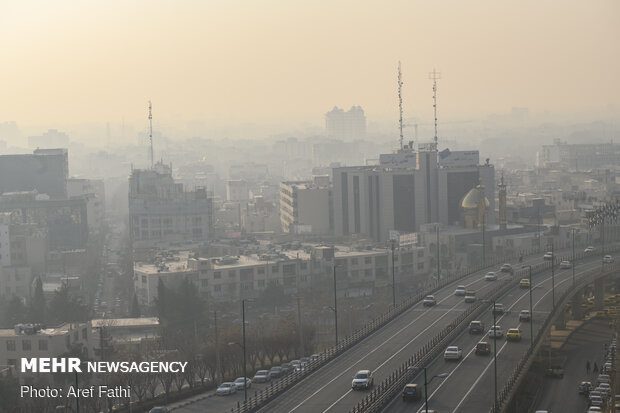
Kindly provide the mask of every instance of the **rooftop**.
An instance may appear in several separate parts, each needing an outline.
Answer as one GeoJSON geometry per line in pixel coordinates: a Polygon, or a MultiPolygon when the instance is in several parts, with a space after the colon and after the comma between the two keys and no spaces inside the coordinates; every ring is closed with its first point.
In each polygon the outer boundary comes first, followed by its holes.
{"type": "Polygon", "coordinates": [[[140,318],[127,318],[105,319],[95,319],[91,320],[91,325],[93,328],[104,327],[136,327],[155,326],[159,326],[159,319],[156,317],[142,317],[140,318]]]}

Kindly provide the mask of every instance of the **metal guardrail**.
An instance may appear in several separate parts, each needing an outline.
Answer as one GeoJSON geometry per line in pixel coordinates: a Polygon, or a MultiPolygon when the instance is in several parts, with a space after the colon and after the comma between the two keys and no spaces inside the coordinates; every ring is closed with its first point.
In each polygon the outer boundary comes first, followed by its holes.
{"type": "MultiPolygon", "coordinates": [[[[260,391],[255,391],[253,396],[246,401],[239,402],[237,406],[230,409],[230,413],[246,413],[255,412],[306,377],[313,373],[358,343],[374,333],[421,301],[425,296],[433,293],[457,281],[470,275],[496,266],[517,258],[516,253],[500,257],[496,257],[486,266],[479,265],[471,269],[456,272],[443,279],[437,281],[427,289],[415,295],[408,298],[362,327],[349,336],[320,354],[318,359],[308,364],[304,370],[294,372],[275,382],[271,382],[270,386],[260,391]]],[[[528,257],[542,253],[537,249],[531,249],[523,257],[528,257]]],[[[547,261],[544,265],[550,265],[547,261]]]]}
{"type": "MultiPolygon", "coordinates": [[[[581,277],[579,281],[567,288],[558,301],[555,308],[550,312],[546,319],[544,324],[539,329],[536,335],[534,348],[528,347],[527,351],[514,369],[508,380],[503,387],[498,393],[497,410],[492,406],[488,413],[505,412],[519,385],[529,368],[533,360],[533,355],[536,355],[542,343],[542,339],[549,329],[559,311],[564,311],[566,305],[568,301],[574,293],[584,286],[596,280],[610,275],[616,272],[620,269],[619,263],[614,263],[603,272],[594,268],[589,276],[581,277]]],[[[617,246],[609,251],[618,251],[617,246]]]]}
{"type": "MultiPolygon", "coordinates": [[[[382,411],[402,389],[407,383],[417,376],[425,365],[440,354],[446,343],[460,334],[467,323],[479,316],[489,305],[482,305],[484,300],[479,300],[464,313],[463,313],[429,342],[419,351],[405,362],[355,406],[349,413],[369,413],[382,411]]],[[[527,274],[526,270],[522,269],[515,272],[516,277],[510,282],[493,290],[486,295],[486,300],[496,297],[500,297],[517,284],[520,277],[527,274]]],[[[551,268],[551,262],[547,261],[532,266],[532,274],[538,274],[551,268]]],[[[588,257],[592,257],[592,254],[579,253],[575,255],[575,262],[588,257]]],[[[568,257],[555,257],[555,263],[560,262],[568,257]]],[[[609,252],[617,250],[617,246],[606,251],[609,252]]]]}

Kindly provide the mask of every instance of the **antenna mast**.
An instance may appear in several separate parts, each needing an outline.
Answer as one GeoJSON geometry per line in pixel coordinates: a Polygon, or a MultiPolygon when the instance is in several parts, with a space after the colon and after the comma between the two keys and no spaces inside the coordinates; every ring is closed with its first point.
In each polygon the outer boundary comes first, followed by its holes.
{"type": "Polygon", "coordinates": [[[148,106],[148,112],[149,128],[149,132],[150,154],[150,159],[151,169],[153,169],[154,165],[154,160],[153,139],[152,118],[152,105],[150,100],[149,99],[148,106]]]}
{"type": "Polygon", "coordinates": [[[441,73],[433,69],[433,72],[429,73],[429,79],[433,80],[433,99],[434,121],[434,150],[438,151],[438,131],[437,120],[438,122],[437,115],[437,80],[441,79],[441,73]]]}
{"type": "Polygon", "coordinates": [[[403,85],[401,73],[401,63],[399,60],[398,65],[398,73],[397,82],[398,88],[399,110],[399,129],[400,133],[399,138],[399,144],[401,151],[403,148],[403,116],[402,93],[402,85],[403,85]]]}

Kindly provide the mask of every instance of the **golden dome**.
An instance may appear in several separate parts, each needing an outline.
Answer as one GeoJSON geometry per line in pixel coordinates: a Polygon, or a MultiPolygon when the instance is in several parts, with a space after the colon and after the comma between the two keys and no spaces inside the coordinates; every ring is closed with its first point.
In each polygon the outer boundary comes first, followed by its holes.
{"type": "Polygon", "coordinates": [[[465,209],[476,209],[480,207],[480,203],[484,202],[485,209],[488,208],[490,204],[488,200],[484,195],[484,186],[479,185],[470,190],[464,197],[461,203],[461,207],[465,209]]]}

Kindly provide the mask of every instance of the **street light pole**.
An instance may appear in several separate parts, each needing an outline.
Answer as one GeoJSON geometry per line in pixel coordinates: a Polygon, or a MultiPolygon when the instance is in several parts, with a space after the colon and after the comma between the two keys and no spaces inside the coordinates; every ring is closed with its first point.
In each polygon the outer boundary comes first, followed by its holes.
{"type": "Polygon", "coordinates": [[[243,362],[244,384],[244,401],[247,402],[247,373],[246,350],[246,342],[245,319],[245,298],[242,301],[242,335],[243,345],[242,343],[243,351],[243,362]]]}
{"type": "Polygon", "coordinates": [[[552,261],[551,265],[552,285],[552,296],[553,308],[555,308],[555,281],[554,277],[555,263],[554,242],[552,242],[551,245],[552,261]]]}
{"type": "Polygon", "coordinates": [[[448,376],[448,373],[441,373],[434,376],[429,380],[427,380],[427,366],[423,367],[424,375],[424,385],[425,405],[424,403],[425,409],[425,413],[428,413],[428,386],[432,381],[432,380],[436,378],[440,378],[442,379],[448,376]]]}
{"type": "Polygon", "coordinates": [[[392,257],[391,255],[392,263],[392,282],[393,302],[393,307],[396,307],[396,295],[395,274],[394,258],[395,250],[395,240],[391,238],[391,251],[392,257]]]}
{"type": "Polygon", "coordinates": [[[493,300],[493,317],[494,335],[493,339],[494,347],[494,402],[493,413],[497,413],[497,357],[497,344],[496,346],[497,338],[497,334],[495,326],[496,326],[496,302],[497,301],[493,300]]]}
{"type": "Polygon", "coordinates": [[[439,283],[440,277],[440,251],[439,232],[439,223],[437,223],[436,230],[436,237],[437,251],[436,255],[437,265],[437,280],[439,283]]]}
{"type": "Polygon", "coordinates": [[[336,266],[334,262],[333,269],[333,279],[334,301],[334,310],[335,332],[335,341],[336,347],[338,344],[338,319],[337,298],[337,292],[336,271],[336,266]]]}
{"type": "Polygon", "coordinates": [[[532,290],[533,286],[532,281],[532,265],[528,265],[523,267],[524,268],[528,268],[529,278],[529,297],[530,319],[530,339],[531,349],[533,349],[533,313],[532,294],[532,290]]]}
{"type": "Polygon", "coordinates": [[[575,267],[576,263],[575,258],[575,233],[576,229],[574,228],[572,228],[572,269],[573,287],[575,284],[575,267]]]}

